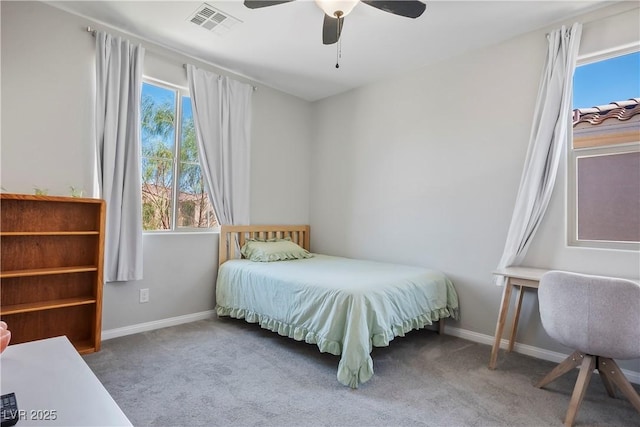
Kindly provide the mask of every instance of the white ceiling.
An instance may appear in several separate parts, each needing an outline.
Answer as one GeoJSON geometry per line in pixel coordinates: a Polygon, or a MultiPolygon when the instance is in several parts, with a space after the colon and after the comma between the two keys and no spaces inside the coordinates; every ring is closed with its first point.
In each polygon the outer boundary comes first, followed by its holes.
{"type": "Polygon", "coordinates": [[[242,21],[222,37],[188,21],[203,1],[52,1],[47,3],[76,14],[90,18],[120,30],[193,56],[261,83],[311,101],[329,96],[408,70],[416,68],[481,47],[490,45],[602,6],[612,2],[600,0],[559,1],[426,1],[426,12],[416,20],[393,15],[361,3],[346,17],[342,37],[342,55],[339,69],[335,69],[336,45],[323,46],[321,36],[323,13],[312,0],[304,0],[253,10],[244,7],[242,0],[208,0],[208,4],[242,21]]]}

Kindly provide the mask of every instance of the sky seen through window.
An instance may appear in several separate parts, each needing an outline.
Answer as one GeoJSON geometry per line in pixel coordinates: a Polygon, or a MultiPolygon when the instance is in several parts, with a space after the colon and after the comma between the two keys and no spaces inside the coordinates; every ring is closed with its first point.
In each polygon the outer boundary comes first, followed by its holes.
{"type": "Polygon", "coordinates": [[[599,106],[633,98],[640,98],[640,51],[605,60],[576,67],[574,82],[573,109],[599,106]]]}

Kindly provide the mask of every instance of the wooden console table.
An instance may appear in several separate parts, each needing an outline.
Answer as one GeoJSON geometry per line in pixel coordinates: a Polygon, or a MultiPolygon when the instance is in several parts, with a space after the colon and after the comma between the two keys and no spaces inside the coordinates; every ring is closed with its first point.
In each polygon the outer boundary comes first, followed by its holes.
{"type": "Polygon", "coordinates": [[[508,267],[493,272],[494,275],[503,276],[506,280],[497,322],[493,346],[489,364],[489,369],[495,369],[499,350],[504,328],[508,315],[512,290],[514,286],[518,286],[518,292],[516,300],[515,312],[513,316],[512,325],[508,349],[512,352],[516,336],[523,296],[524,288],[528,288],[537,289],[542,275],[550,270],[524,267],[508,267]]]}

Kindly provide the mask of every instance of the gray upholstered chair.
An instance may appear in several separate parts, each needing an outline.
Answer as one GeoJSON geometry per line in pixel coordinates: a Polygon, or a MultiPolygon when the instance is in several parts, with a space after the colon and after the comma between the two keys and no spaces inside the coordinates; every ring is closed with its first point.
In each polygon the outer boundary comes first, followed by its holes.
{"type": "Polygon", "coordinates": [[[618,387],[636,409],[640,413],[640,397],[629,382],[613,359],[631,359],[640,358],[640,285],[633,281],[557,271],[551,271],[542,276],[538,289],[540,314],[544,330],[555,340],[575,350],[572,354],[535,385],[542,387],[580,365],[580,369],[566,415],[565,426],[572,426],[594,370],[598,370],[607,392],[611,397],[615,397],[614,385],[618,387]]]}

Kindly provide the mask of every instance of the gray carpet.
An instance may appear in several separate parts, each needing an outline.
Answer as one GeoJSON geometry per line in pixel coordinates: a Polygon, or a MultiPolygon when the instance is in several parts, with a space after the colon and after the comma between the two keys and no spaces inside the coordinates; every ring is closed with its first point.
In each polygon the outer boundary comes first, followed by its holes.
{"type": "MultiPolygon", "coordinates": [[[[577,373],[570,373],[542,390],[531,386],[556,364],[517,354],[501,354],[497,371],[487,370],[491,347],[425,330],[412,332],[403,338],[396,338],[389,347],[373,349],[375,376],[355,391],[339,384],[336,379],[338,357],[317,352],[317,347],[278,336],[255,325],[232,319],[213,319],[104,341],[100,352],[85,356],[85,360],[135,426],[455,426],[558,426],[562,424],[577,373]]],[[[626,399],[609,399],[598,376],[594,375],[576,421],[576,426],[640,426],[640,416],[626,399]]]]}

